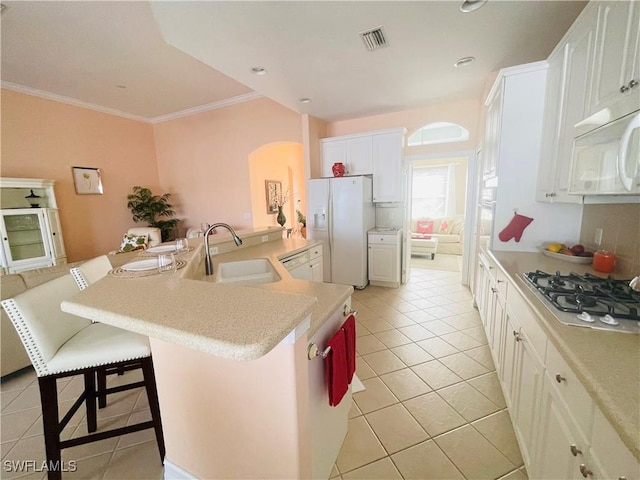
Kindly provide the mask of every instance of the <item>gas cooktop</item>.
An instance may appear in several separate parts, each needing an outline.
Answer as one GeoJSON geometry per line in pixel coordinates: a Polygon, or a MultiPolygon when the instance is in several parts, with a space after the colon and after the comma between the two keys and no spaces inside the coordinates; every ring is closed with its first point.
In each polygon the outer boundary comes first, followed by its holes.
{"type": "Polygon", "coordinates": [[[573,273],[564,276],[558,272],[552,274],[537,270],[523,275],[527,283],[546,304],[553,307],[552,311],[561,323],[598,329],[640,334],[640,293],[635,291],[629,286],[630,280],[619,280],[612,277],[603,278],[590,274],[581,275],[573,273]]]}

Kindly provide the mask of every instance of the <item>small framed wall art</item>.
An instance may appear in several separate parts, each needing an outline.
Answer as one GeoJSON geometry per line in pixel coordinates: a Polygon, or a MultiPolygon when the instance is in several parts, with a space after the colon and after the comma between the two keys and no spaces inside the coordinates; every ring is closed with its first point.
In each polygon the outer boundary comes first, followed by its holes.
{"type": "Polygon", "coordinates": [[[103,188],[101,178],[101,173],[99,168],[81,167],[74,167],[72,169],[76,194],[103,194],[103,188]]]}
{"type": "Polygon", "coordinates": [[[282,181],[266,180],[265,181],[266,200],[267,208],[267,214],[273,214],[278,213],[278,202],[282,196],[282,181]]]}

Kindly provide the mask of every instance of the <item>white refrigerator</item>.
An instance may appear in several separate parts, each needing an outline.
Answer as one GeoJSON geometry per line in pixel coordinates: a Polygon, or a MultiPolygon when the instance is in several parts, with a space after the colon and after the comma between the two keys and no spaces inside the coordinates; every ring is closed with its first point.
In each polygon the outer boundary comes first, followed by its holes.
{"type": "Polygon", "coordinates": [[[323,272],[325,282],[337,283],[351,285],[357,288],[364,288],[368,283],[367,248],[367,231],[375,226],[375,209],[372,200],[372,178],[363,176],[314,179],[309,180],[307,200],[308,209],[307,216],[307,234],[310,239],[322,241],[323,247],[323,272]]]}

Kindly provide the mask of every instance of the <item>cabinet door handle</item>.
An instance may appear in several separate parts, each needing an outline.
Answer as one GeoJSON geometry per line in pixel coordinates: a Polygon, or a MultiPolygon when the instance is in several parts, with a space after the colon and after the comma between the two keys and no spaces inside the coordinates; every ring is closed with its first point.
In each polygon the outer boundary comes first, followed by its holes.
{"type": "Polygon", "coordinates": [[[515,341],[517,342],[522,341],[522,339],[520,335],[517,331],[514,330],[513,333],[514,338],[515,336],[515,341]]]}
{"type": "Polygon", "coordinates": [[[570,450],[573,456],[575,457],[579,454],[582,454],[582,452],[575,444],[571,444],[570,446],[570,450]]]}
{"type": "Polygon", "coordinates": [[[492,287],[491,290],[491,292],[496,293],[497,293],[498,290],[497,289],[492,287]]]}
{"type": "Polygon", "coordinates": [[[635,87],[640,83],[634,79],[633,79],[629,82],[628,86],[630,90],[631,89],[635,87]]]}
{"type": "Polygon", "coordinates": [[[579,468],[580,470],[580,472],[584,478],[587,478],[593,474],[593,472],[587,468],[585,464],[581,464],[579,468]]]}
{"type": "Polygon", "coordinates": [[[503,283],[503,280],[497,279],[496,282],[497,284],[502,283],[503,283]]]}
{"type": "Polygon", "coordinates": [[[629,90],[629,87],[625,85],[624,85],[620,87],[620,92],[623,93],[624,93],[629,90]]]}
{"type": "Polygon", "coordinates": [[[348,317],[346,316],[352,315],[350,314],[357,315],[359,311],[351,309],[350,306],[345,304],[343,311],[343,316],[348,317]]]}
{"type": "Polygon", "coordinates": [[[561,383],[562,381],[566,381],[566,378],[564,377],[559,373],[558,372],[555,376],[555,379],[557,383],[561,383]]]}

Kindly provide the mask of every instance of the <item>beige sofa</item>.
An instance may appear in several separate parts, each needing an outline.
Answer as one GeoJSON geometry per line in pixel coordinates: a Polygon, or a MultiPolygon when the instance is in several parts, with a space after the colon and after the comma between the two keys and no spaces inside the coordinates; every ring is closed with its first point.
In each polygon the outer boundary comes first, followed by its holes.
{"type": "Polygon", "coordinates": [[[438,241],[436,254],[445,254],[462,255],[463,251],[464,227],[464,216],[457,216],[455,217],[424,219],[413,219],[411,225],[411,243],[412,249],[420,250],[420,244],[429,238],[436,238],[438,241]],[[425,233],[419,232],[418,222],[420,222],[424,230],[425,224],[432,222],[432,233],[425,233]]]}
{"type": "MultiPolygon", "coordinates": [[[[61,276],[69,273],[69,269],[83,262],[30,270],[19,273],[0,276],[0,299],[4,300],[15,296],[31,288],[61,276]]],[[[31,364],[27,354],[15,330],[4,309],[0,308],[1,312],[0,335],[0,375],[4,377],[31,364]]]]}

